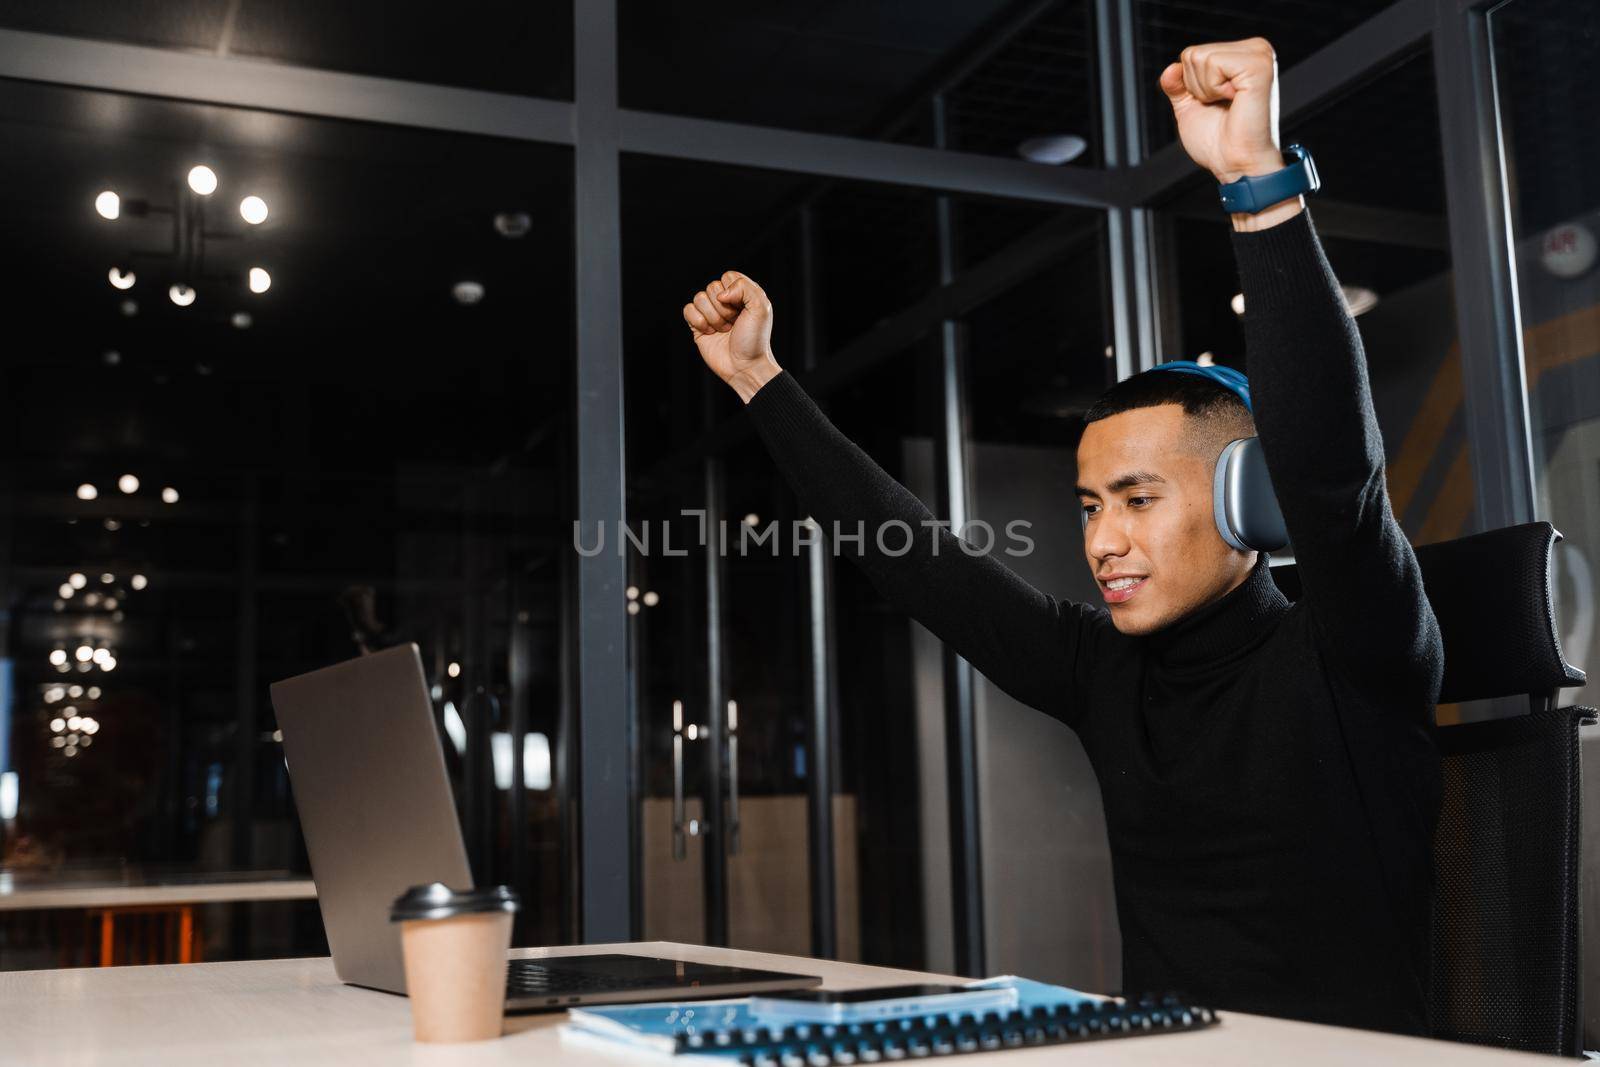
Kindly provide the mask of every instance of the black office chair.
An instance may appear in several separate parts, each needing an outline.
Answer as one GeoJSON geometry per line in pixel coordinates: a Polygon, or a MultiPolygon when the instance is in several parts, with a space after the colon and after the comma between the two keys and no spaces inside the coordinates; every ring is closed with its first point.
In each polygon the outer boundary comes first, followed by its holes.
{"type": "MultiPolygon", "coordinates": [[[[1446,657],[1440,704],[1512,696],[1528,698],[1530,713],[1507,719],[1437,727],[1434,734],[1443,758],[1443,800],[1434,844],[1435,876],[1430,1018],[1434,1037],[1569,1056],[1582,1055],[1580,865],[1581,787],[1578,726],[1594,722],[1594,709],[1555,706],[1560,689],[1583,684],[1586,675],[1565,662],[1556,628],[1549,569],[1552,549],[1561,536],[1548,522],[1536,522],[1416,548],[1427,595],[1440,625],[1446,657]]],[[[1300,592],[1293,564],[1273,569],[1273,577],[1291,599],[1300,592]]]]}

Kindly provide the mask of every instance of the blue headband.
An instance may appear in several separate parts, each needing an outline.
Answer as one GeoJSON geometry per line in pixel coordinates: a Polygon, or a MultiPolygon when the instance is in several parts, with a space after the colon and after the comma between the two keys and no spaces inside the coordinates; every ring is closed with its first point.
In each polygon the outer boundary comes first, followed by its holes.
{"type": "Polygon", "coordinates": [[[1168,370],[1197,375],[1208,379],[1230,390],[1240,398],[1248,410],[1253,411],[1248,380],[1244,374],[1229,367],[1213,365],[1207,366],[1188,360],[1173,360],[1156,365],[1153,370],[1168,370]]]}

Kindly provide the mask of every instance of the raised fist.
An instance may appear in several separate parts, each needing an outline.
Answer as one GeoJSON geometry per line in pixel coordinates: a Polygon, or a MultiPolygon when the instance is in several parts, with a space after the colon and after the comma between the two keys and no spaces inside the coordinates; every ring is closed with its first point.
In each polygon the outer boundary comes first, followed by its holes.
{"type": "Polygon", "coordinates": [[[1275,53],[1267,40],[1255,36],[1245,40],[1194,45],[1184,48],[1178,61],[1167,66],[1158,80],[1173,108],[1181,142],[1191,158],[1225,184],[1243,176],[1270,173],[1286,165],[1278,144],[1278,91],[1275,53]]]}
{"type": "Polygon", "coordinates": [[[757,389],[780,370],[771,351],[773,307],[765,292],[751,279],[735,271],[730,271],[710,283],[683,307],[683,318],[690,328],[697,348],[704,362],[717,376],[734,388],[747,403],[757,389]]]}

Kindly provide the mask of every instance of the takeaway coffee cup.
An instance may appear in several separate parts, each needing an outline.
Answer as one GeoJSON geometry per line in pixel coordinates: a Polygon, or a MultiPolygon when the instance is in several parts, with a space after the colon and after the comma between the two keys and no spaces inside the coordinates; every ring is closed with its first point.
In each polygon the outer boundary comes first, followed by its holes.
{"type": "Polygon", "coordinates": [[[416,1041],[437,1043],[475,1041],[498,1037],[502,1031],[512,919],[518,905],[517,896],[504,886],[456,891],[438,882],[412,887],[393,902],[390,919],[400,927],[406,984],[416,1041]]]}

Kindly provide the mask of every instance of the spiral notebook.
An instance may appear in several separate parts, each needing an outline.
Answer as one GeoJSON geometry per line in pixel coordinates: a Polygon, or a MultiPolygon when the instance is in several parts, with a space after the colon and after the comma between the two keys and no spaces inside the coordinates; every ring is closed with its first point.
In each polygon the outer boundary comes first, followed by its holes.
{"type": "Polygon", "coordinates": [[[1134,1000],[1097,997],[1071,989],[1009,975],[968,983],[967,988],[1013,987],[1018,992],[1018,1007],[1008,1012],[934,1014],[912,1018],[852,1024],[795,1024],[790,1020],[764,1018],[750,1008],[750,998],[574,1008],[561,1031],[563,1041],[614,1052],[699,1057],[751,1067],[847,1067],[857,1064],[1197,1030],[1218,1024],[1218,1013],[1174,995],[1134,1000]]]}

